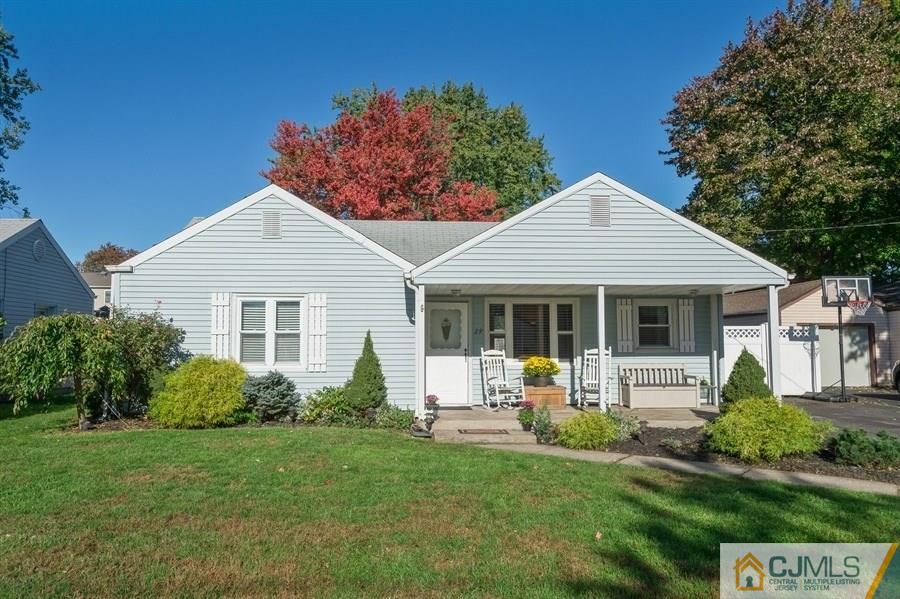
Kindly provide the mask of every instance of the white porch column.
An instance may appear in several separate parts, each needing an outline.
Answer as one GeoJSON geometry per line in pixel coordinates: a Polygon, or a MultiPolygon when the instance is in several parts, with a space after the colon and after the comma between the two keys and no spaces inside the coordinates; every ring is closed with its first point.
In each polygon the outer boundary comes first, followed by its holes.
{"type": "Polygon", "coordinates": [[[781,372],[780,349],[780,316],[778,298],[778,286],[769,284],[768,289],[767,318],[767,346],[769,385],[776,398],[781,399],[781,372]]]}
{"type": "Polygon", "coordinates": [[[597,324],[598,356],[599,410],[606,411],[608,404],[608,399],[606,396],[606,384],[609,375],[605,358],[606,337],[605,330],[605,290],[604,286],[597,286],[597,324]]]}
{"type": "Polygon", "coordinates": [[[425,317],[425,285],[418,285],[415,291],[415,362],[415,413],[420,418],[424,418],[425,414],[425,334],[426,328],[425,317]]]}

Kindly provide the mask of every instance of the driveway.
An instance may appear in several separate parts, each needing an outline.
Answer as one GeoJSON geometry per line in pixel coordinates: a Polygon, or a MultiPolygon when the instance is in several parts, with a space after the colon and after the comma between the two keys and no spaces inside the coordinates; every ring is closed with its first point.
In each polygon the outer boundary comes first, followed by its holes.
{"type": "Polygon", "coordinates": [[[854,394],[850,402],[833,402],[821,401],[799,397],[785,397],[784,402],[800,407],[808,412],[816,419],[830,420],[837,428],[861,428],[873,433],[884,430],[900,437],[900,396],[896,391],[880,390],[874,392],[863,392],[854,394]]]}

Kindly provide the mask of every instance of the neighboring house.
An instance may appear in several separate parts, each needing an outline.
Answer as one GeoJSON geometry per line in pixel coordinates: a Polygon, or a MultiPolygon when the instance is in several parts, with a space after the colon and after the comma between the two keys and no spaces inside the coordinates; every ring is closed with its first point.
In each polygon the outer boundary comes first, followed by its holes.
{"type": "Polygon", "coordinates": [[[111,282],[112,278],[109,272],[81,272],[82,276],[88,284],[94,295],[93,308],[95,313],[101,309],[110,307],[112,302],[111,282]]]}
{"type": "Polygon", "coordinates": [[[887,315],[889,344],[891,360],[893,364],[891,378],[894,386],[900,389],[900,283],[892,283],[875,289],[874,295],[877,303],[883,308],[887,315]]]}
{"type": "MultiPolygon", "coordinates": [[[[371,330],[393,403],[423,412],[425,392],[438,394],[444,406],[481,405],[483,397],[480,367],[481,348],[505,348],[511,373],[520,373],[522,357],[547,354],[563,363],[558,380],[574,401],[583,349],[612,347],[611,377],[626,364],[684,365],[690,373],[713,381],[720,370],[723,343],[722,296],[726,293],[768,285],[774,309],[776,286],[787,283],[787,272],[684,218],[599,172],[501,223],[341,221],[331,217],[273,184],[195,224],[113,268],[113,303],[129,309],[160,312],[186,331],[186,350],[239,360],[253,375],[277,368],[296,381],[301,392],[343,383],[350,375],[367,330],[371,330]]],[[[773,372],[778,382],[778,348],[773,349],[773,372]]],[[[609,400],[618,401],[618,384],[610,385],[609,400]]]]}
{"type": "MultiPolygon", "coordinates": [[[[843,309],[844,329],[845,380],[848,386],[886,385],[891,383],[891,343],[888,327],[888,314],[877,298],[864,316],[856,316],[848,309],[843,309]]],[[[823,389],[840,385],[840,363],[838,341],[838,312],[836,308],[822,306],[822,280],[793,283],[779,292],[780,325],[785,326],[817,325],[820,350],[821,382],[823,389]]],[[[725,325],[758,325],[766,322],[766,288],[725,295],[725,325]]]]}
{"type": "Polygon", "coordinates": [[[72,312],[91,313],[93,303],[93,293],[77,270],[56,242],[42,221],[31,219],[0,219],[0,312],[8,322],[0,334],[7,337],[14,328],[23,324],[35,316],[72,312]]]}

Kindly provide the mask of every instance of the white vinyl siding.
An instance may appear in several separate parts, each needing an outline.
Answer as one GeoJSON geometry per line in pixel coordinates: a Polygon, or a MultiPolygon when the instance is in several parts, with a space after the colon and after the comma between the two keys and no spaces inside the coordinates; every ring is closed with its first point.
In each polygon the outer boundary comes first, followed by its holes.
{"type": "MultiPolygon", "coordinates": [[[[403,283],[403,269],[275,196],[269,196],[134,267],[134,272],[118,274],[118,297],[121,307],[143,312],[157,311],[186,332],[184,348],[195,354],[210,354],[213,321],[211,299],[214,293],[227,294],[231,297],[294,298],[304,295],[303,369],[277,367],[296,383],[298,392],[305,394],[326,386],[341,386],[350,376],[369,329],[385,375],[391,403],[408,409],[414,406],[414,327],[408,290],[403,283]],[[261,215],[264,210],[281,211],[281,239],[260,239],[261,215]]],[[[228,352],[238,360],[236,303],[232,311],[228,352]]],[[[263,364],[252,369],[254,374],[268,370],[263,364]]]]}
{"type": "Polygon", "coordinates": [[[596,182],[560,200],[548,208],[512,225],[416,277],[417,283],[432,284],[485,284],[596,285],[600,280],[605,285],[662,285],[779,284],[785,282],[781,277],[746,257],[601,182],[596,182]],[[591,226],[591,196],[609,197],[613,226],[591,226]]]}

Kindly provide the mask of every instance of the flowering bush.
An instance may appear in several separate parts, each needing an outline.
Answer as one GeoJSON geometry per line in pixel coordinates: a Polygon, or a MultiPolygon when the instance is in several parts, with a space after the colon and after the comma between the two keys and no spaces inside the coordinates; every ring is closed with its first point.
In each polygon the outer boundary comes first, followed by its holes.
{"type": "Polygon", "coordinates": [[[530,428],[534,422],[534,413],[535,403],[530,400],[523,400],[520,405],[520,410],[518,413],[517,418],[519,422],[526,430],[530,428]]]}
{"type": "Polygon", "coordinates": [[[547,377],[556,375],[560,373],[560,368],[558,363],[554,359],[538,356],[533,356],[525,361],[523,368],[523,374],[527,377],[547,377]]]}
{"type": "Polygon", "coordinates": [[[439,397],[433,394],[430,394],[426,396],[425,401],[426,406],[433,407],[437,405],[439,401],[439,397]]]}

